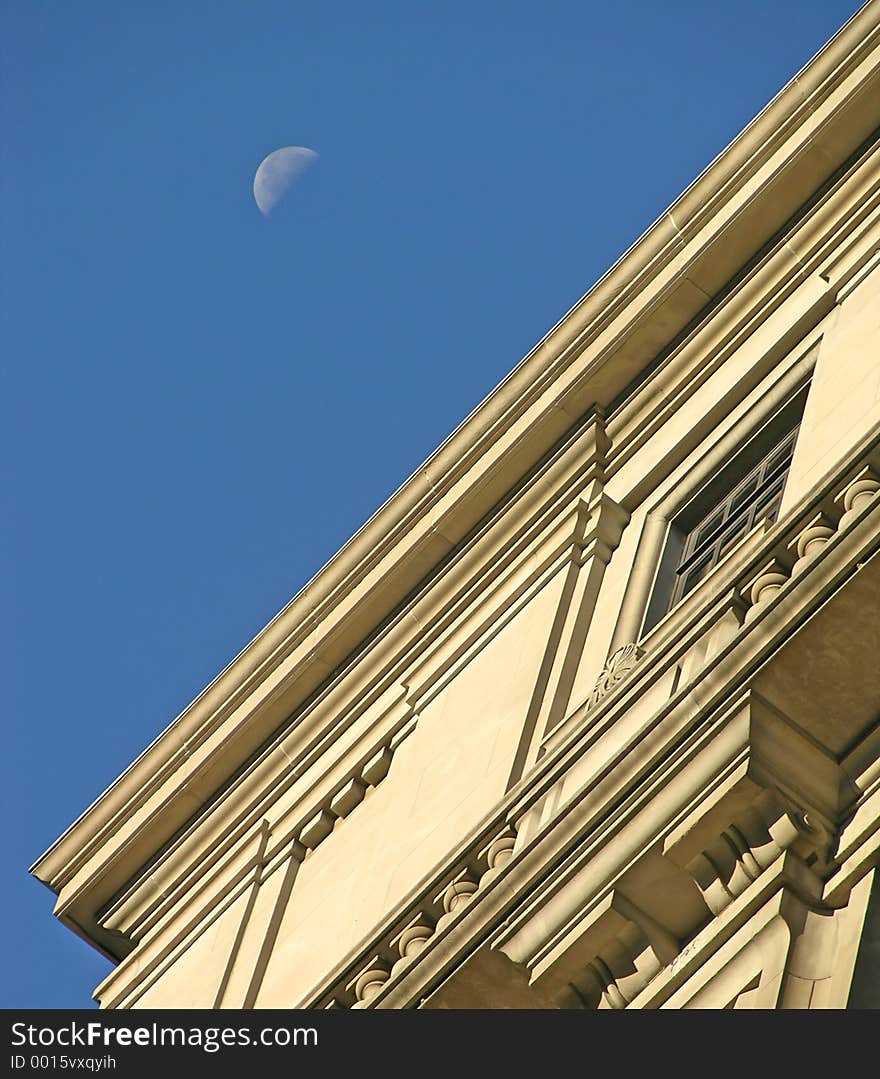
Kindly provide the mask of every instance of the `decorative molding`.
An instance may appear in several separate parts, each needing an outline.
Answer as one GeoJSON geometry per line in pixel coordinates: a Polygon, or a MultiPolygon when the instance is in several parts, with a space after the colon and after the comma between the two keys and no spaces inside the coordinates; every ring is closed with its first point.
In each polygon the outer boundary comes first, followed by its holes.
{"type": "Polygon", "coordinates": [[[359,766],[358,773],[345,782],[326,798],[307,823],[299,829],[298,839],[310,854],[336,827],[338,822],[349,816],[365,797],[381,783],[388,774],[395,753],[401,744],[415,729],[416,721],[414,716],[410,723],[398,730],[386,744],[381,745],[359,766]]]}
{"type": "Polygon", "coordinates": [[[850,465],[848,478],[837,486],[832,498],[813,499],[824,507],[810,516],[797,514],[780,523],[785,533],[779,537],[779,526],[773,530],[778,536],[770,557],[738,587],[746,602],[744,622],[749,623],[777,599],[780,593],[815,563],[830,544],[847,531],[876,505],[880,494],[880,472],[874,462],[879,454],[876,445],[870,454],[866,454],[854,470],[850,465]]]}
{"type": "Polygon", "coordinates": [[[813,559],[823,548],[828,540],[832,538],[836,530],[833,521],[821,510],[806,525],[793,541],[796,560],[792,568],[792,577],[806,569],[813,559]]]}
{"type": "Polygon", "coordinates": [[[645,654],[644,650],[635,643],[627,643],[617,649],[606,661],[587,703],[587,708],[592,708],[628,678],[635,669],[639,661],[645,654]]]}
{"type": "MultiPolygon", "coordinates": [[[[706,914],[692,918],[689,931],[679,938],[642,907],[656,905],[655,898],[643,882],[655,879],[656,867],[642,874],[639,867],[655,856],[649,848],[618,878],[607,899],[591,912],[585,911],[586,924],[581,936],[572,935],[571,953],[562,952],[555,961],[563,971],[561,985],[552,965],[540,974],[540,984],[554,993],[561,1007],[622,1010],[630,1006],[662,972],[671,972],[696,945],[692,942],[714,937],[719,948],[726,937],[722,914],[754,884],[753,899],[764,903],[762,876],[808,832],[803,821],[784,810],[775,792],[752,787],[752,799],[735,813],[731,822],[703,841],[701,852],[682,866],[674,844],[664,847],[664,857],[672,860],[671,868],[681,866],[698,887],[706,914]],[[571,972],[567,954],[576,954],[577,968],[571,972]],[[635,887],[638,902],[629,897],[635,887]]],[[[708,799],[705,820],[691,820],[685,839],[692,830],[716,819],[725,804],[739,804],[748,785],[739,784],[716,806],[708,799]]],[[[767,879],[767,888],[777,889],[791,886],[792,869],[767,879]]],[[[674,914],[680,922],[680,909],[674,914]]]]}
{"type": "Polygon", "coordinates": [[[644,931],[636,923],[628,921],[615,937],[604,946],[602,954],[596,956],[585,968],[578,982],[569,984],[575,999],[585,1008],[623,1010],[662,968],[663,963],[652,947],[644,931]]]}
{"type": "Polygon", "coordinates": [[[880,474],[869,464],[865,464],[856,475],[851,478],[843,489],[838,494],[835,501],[843,506],[844,511],[838,524],[838,529],[845,529],[857,518],[863,510],[875,500],[880,490],[880,474]]]}
{"type": "Polygon", "coordinates": [[[717,916],[752,883],[786,850],[792,846],[805,827],[785,814],[762,814],[760,800],[745,809],[695,858],[687,864],[686,869],[694,880],[709,909],[717,916]]]}

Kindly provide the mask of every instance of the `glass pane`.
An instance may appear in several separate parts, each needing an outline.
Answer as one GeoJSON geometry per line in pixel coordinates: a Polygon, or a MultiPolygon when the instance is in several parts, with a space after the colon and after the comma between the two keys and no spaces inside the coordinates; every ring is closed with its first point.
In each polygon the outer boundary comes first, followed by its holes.
{"type": "Polygon", "coordinates": [[[753,519],[755,523],[763,519],[775,519],[781,499],[781,482],[777,482],[761,493],[755,504],[753,519]]]}
{"type": "Polygon", "coordinates": [[[765,475],[768,475],[782,466],[789,464],[792,458],[793,444],[793,439],[789,439],[771,453],[766,462],[765,475]]]}
{"type": "MultiPolygon", "coordinates": [[[[793,430],[774,447],[759,464],[752,455],[751,469],[740,473],[740,478],[726,487],[726,494],[712,506],[711,501],[704,508],[705,517],[683,539],[671,604],[675,604],[698,585],[722,558],[734,549],[760,520],[774,520],[778,511],[787,472],[791,462],[796,434],[793,430]]],[[[716,493],[720,486],[713,482],[712,487],[716,493]]],[[[726,481],[729,470],[722,469],[726,481]]]]}
{"type": "Polygon", "coordinates": [[[749,530],[750,515],[747,507],[726,528],[718,544],[716,562],[720,560],[724,555],[736,545],[749,530]]]}
{"type": "Polygon", "coordinates": [[[680,596],[684,596],[690,591],[707,575],[713,564],[712,555],[712,551],[710,550],[687,570],[683,576],[680,588],[680,596]]]}
{"type": "Polygon", "coordinates": [[[722,505],[715,510],[697,529],[694,538],[693,543],[688,545],[690,551],[694,551],[720,526],[723,521],[726,506],[722,505]]]}
{"type": "Polygon", "coordinates": [[[734,494],[731,500],[730,507],[731,515],[742,506],[750,499],[758,488],[759,474],[757,470],[734,494]]]}

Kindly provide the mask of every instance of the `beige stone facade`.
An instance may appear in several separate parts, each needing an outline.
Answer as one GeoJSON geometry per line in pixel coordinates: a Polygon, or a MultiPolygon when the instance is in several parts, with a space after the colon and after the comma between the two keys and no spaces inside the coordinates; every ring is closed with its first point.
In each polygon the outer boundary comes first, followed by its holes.
{"type": "Polygon", "coordinates": [[[35,865],[34,873],[58,894],[57,916],[119,963],[95,992],[103,1007],[522,1008],[740,1008],[880,1006],[880,217],[880,0],[872,0],[818,54],[327,565],[35,865]]]}

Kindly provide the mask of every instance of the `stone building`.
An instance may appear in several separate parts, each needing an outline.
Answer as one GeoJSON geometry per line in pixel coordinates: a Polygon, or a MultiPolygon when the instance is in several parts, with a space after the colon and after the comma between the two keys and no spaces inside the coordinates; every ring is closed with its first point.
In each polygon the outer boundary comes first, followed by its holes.
{"type": "Polygon", "coordinates": [[[880,0],[871,0],[731,144],[358,533],[54,845],[32,869],[57,895],[57,917],[118,963],[95,993],[103,1007],[524,1008],[738,1008],[880,1006],[880,309],[880,0]]]}

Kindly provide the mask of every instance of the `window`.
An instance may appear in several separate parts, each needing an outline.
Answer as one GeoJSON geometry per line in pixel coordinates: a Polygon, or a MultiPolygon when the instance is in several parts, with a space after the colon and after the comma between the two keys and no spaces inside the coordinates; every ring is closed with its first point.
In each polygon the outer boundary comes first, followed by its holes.
{"type": "Polygon", "coordinates": [[[701,582],[723,558],[762,520],[774,520],[778,514],[809,386],[802,386],[762,426],[747,443],[716,471],[685,504],[670,523],[668,538],[643,628],[645,633],[701,582]]]}
{"type": "Polygon", "coordinates": [[[761,520],[775,520],[792,457],[797,431],[793,430],[718,504],[712,508],[705,518],[685,537],[680,562],[675,571],[676,578],[673,589],[670,606],[680,601],[721,559],[743,537],[761,520]]]}

